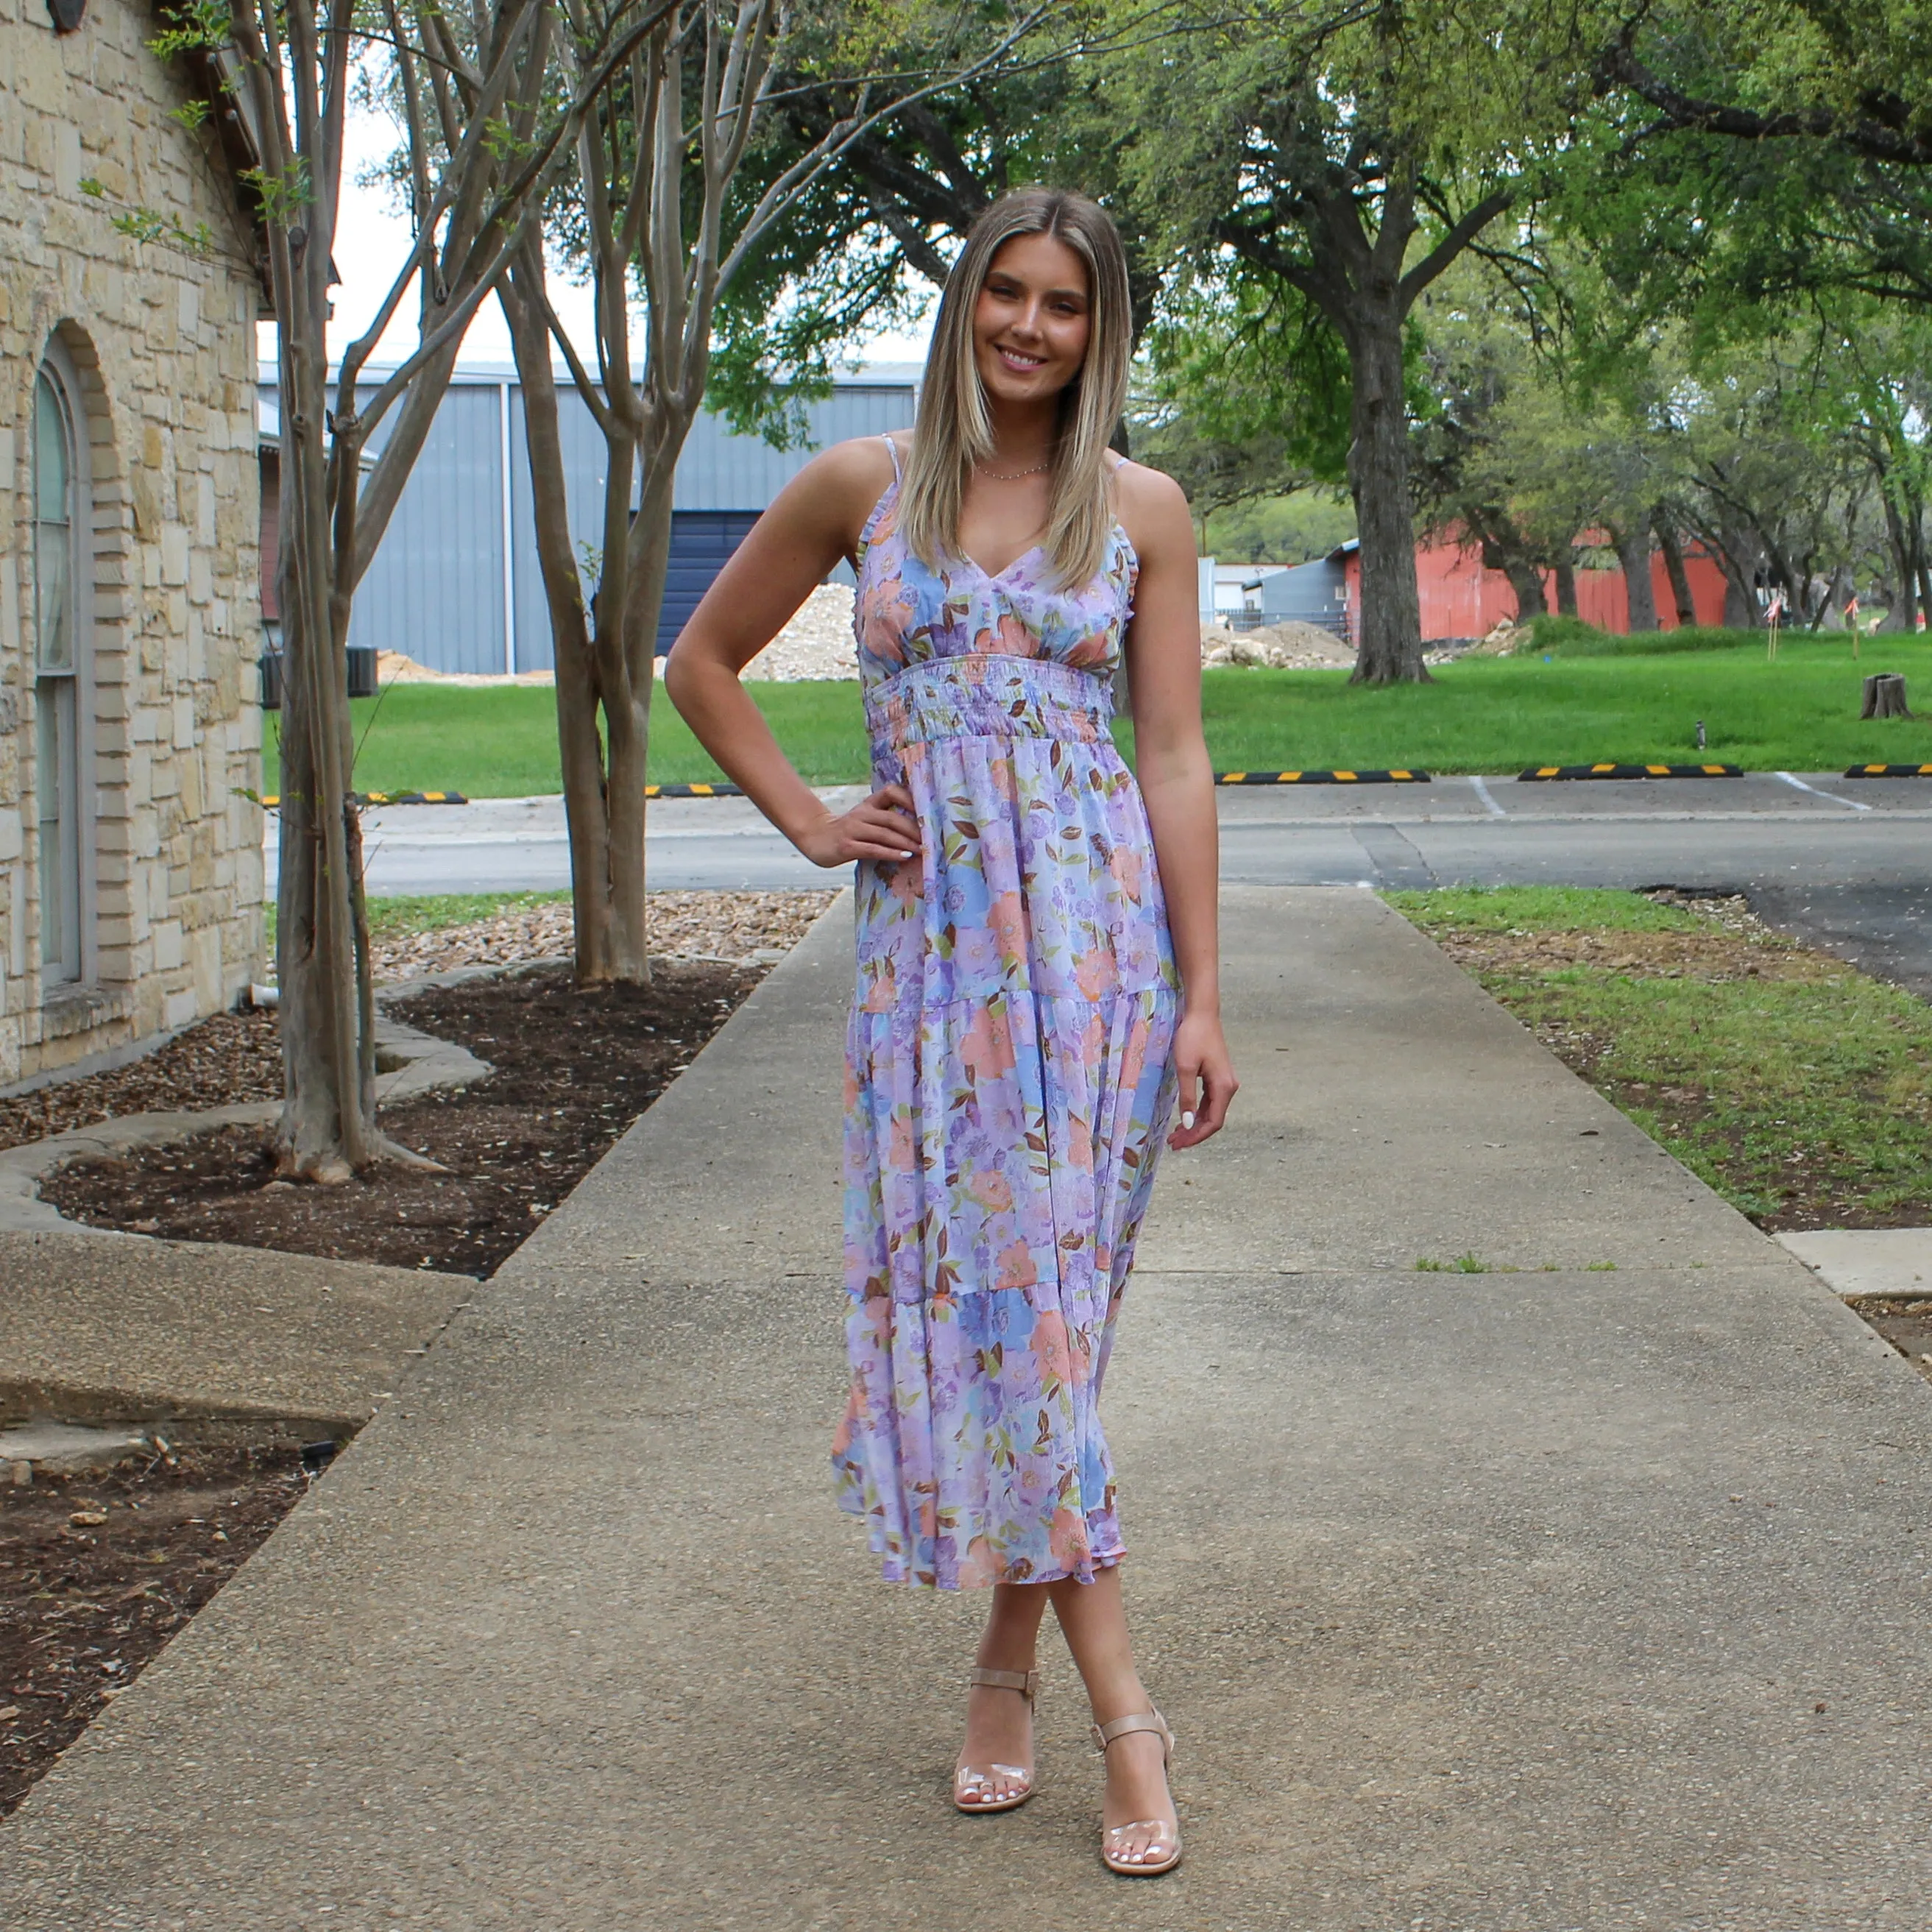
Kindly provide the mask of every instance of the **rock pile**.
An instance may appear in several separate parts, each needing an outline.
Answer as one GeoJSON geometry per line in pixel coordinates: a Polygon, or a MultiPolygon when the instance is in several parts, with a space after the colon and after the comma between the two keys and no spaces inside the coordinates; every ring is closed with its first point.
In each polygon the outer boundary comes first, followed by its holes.
{"type": "Polygon", "coordinates": [[[1202,628],[1202,662],[1204,666],[1262,667],[1273,668],[1334,668],[1353,666],[1355,652],[1346,640],[1317,626],[1298,620],[1288,620],[1238,632],[1218,624],[1202,628]]]}

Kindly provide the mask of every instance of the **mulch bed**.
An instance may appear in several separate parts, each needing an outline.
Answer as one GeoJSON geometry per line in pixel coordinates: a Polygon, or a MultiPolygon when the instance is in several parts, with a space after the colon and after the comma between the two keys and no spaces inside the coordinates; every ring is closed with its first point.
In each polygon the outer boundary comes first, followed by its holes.
{"type": "Polygon", "coordinates": [[[214,1016],[128,1066],[56,1084],[0,1101],[0,1149],[19,1146],[115,1118],[147,1112],[206,1109],[249,1102],[278,1100],[283,1091],[282,1061],[274,1012],[248,1011],[214,1016]]]}
{"type": "Polygon", "coordinates": [[[272,1531],[308,1486],[298,1452],[290,1448],[184,1448],[110,1472],[63,1477],[37,1473],[31,1486],[0,1486],[0,1816],[9,1812],[94,1715],[128,1685],[272,1531]]]}
{"type": "Polygon", "coordinates": [[[496,1070],[469,1088],[416,1100],[381,1114],[385,1131],[448,1171],[434,1174],[387,1165],[338,1187],[298,1185],[277,1178],[272,1129],[233,1128],[114,1159],[73,1164],[41,1184],[40,1194],[70,1220],[122,1231],[488,1276],[512,1253],[685,1066],[761,979],[764,968],[688,961],[658,964],[651,986],[574,987],[568,967],[548,967],[422,991],[385,1003],[397,1018],[439,1038],[460,1042],[496,1070]]]}

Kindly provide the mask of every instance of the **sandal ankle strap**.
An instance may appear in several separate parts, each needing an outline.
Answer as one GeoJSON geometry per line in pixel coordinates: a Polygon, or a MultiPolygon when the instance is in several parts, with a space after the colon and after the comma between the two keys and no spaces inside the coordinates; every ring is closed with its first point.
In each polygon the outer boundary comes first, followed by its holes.
{"type": "Polygon", "coordinates": [[[1144,1713],[1129,1714],[1112,1720],[1105,1725],[1094,1724],[1090,1732],[1096,1749],[1104,1755],[1108,1747],[1118,1738],[1141,1732],[1154,1732],[1162,1738],[1165,1759],[1171,1759],[1174,1743],[1172,1732],[1157,1709],[1150,1709],[1144,1713]]]}
{"type": "Polygon", "coordinates": [[[1038,1678],[1037,1670],[1022,1672],[974,1666],[969,1673],[969,1685],[1009,1689],[1020,1693],[1031,1707],[1036,1701],[1038,1678]]]}

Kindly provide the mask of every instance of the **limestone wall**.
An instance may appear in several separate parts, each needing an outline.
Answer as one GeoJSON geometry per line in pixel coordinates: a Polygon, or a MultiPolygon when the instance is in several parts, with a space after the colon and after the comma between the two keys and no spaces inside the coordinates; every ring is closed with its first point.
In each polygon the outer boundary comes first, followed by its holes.
{"type": "Polygon", "coordinates": [[[258,473],[254,426],[255,325],[260,302],[249,232],[212,136],[170,118],[188,97],[184,77],[148,50],[158,12],[133,0],[91,0],[79,31],[57,36],[43,0],[0,0],[0,1087],[83,1060],[222,1009],[261,968],[262,810],[237,793],[260,789],[258,473]],[[76,694],[87,735],[80,761],[86,931],[80,982],[44,987],[40,969],[32,595],[31,444],[35,372],[55,334],[69,350],[86,413],[93,583],[82,598],[89,669],[76,694]],[[150,207],[214,236],[206,253],[128,238],[112,226],[116,211],[150,207]]]}

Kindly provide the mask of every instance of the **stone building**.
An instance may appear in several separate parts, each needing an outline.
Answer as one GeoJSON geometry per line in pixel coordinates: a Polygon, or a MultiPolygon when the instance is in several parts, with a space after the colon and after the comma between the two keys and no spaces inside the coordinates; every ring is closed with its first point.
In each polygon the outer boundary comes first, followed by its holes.
{"type": "Polygon", "coordinates": [[[242,794],[260,789],[258,482],[256,458],[256,322],[264,306],[256,238],[238,178],[247,143],[232,112],[194,124],[210,77],[150,50],[162,20],[148,0],[0,0],[0,1090],[123,1049],[227,1006],[259,969],[263,938],[261,808],[242,794]]]}

